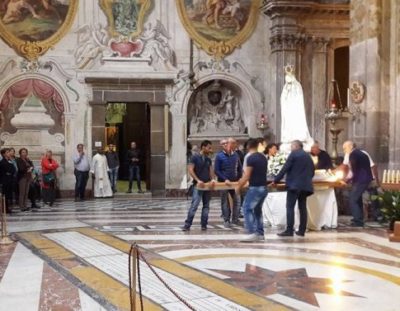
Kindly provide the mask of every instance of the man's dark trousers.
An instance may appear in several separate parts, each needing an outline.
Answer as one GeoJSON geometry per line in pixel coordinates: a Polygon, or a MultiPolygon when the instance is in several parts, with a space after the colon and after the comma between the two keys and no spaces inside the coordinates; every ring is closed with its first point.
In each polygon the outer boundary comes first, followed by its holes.
{"type": "Polygon", "coordinates": [[[299,233],[304,234],[306,230],[307,222],[307,207],[306,205],[307,197],[309,194],[308,192],[297,190],[288,190],[287,193],[286,207],[287,213],[287,227],[286,231],[290,232],[294,232],[295,211],[294,211],[296,203],[298,200],[298,205],[300,217],[299,233]]]}

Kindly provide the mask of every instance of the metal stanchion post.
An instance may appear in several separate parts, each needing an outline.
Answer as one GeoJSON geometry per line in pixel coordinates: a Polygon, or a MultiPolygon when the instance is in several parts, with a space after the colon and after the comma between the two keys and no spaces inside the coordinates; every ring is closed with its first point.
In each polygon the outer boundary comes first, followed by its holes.
{"type": "Polygon", "coordinates": [[[2,195],[1,214],[1,224],[2,228],[1,232],[0,245],[8,245],[13,243],[13,241],[9,238],[7,230],[6,210],[6,200],[4,195],[2,195]]]}
{"type": "Polygon", "coordinates": [[[136,272],[138,256],[137,255],[138,252],[136,243],[131,247],[129,256],[130,258],[129,266],[130,280],[130,293],[131,311],[135,311],[136,309],[136,272]]]}

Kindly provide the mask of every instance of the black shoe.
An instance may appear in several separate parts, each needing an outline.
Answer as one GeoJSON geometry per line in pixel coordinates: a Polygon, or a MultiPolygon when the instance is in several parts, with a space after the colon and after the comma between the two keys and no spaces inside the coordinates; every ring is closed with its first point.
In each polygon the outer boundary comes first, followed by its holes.
{"type": "Polygon", "coordinates": [[[181,227],[181,230],[184,231],[190,231],[190,227],[189,227],[185,225],[186,226],[181,227]]]}
{"type": "Polygon", "coordinates": [[[286,237],[293,236],[293,232],[289,231],[283,231],[283,232],[276,234],[281,237],[286,237]]]}
{"type": "Polygon", "coordinates": [[[141,194],[145,193],[141,190],[138,190],[139,195],[140,194],[141,194]]]}
{"type": "Polygon", "coordinates": [[[128,190],[126,193],[132,193],[132,190],[128,190]]]}
{"type": "Polygon", "coordinates": [[[204,231],[208,230],[207,229],[207,226],[201,226],[201,230],[204,231]]]}
{"type": "Polygon", "coordinates": [[[34,204],[31,206],[31,209],[40,209],[40,207],[38,205],[34,204]]]}
{"type": "Polygon", "coordinates": [[[354,222],[350,224],[350,227],[360,227],[360,228],[364,227],[364,225],[359,223],[354,223],[354,222]]]}
{"type": "Polygon", "coordinates": [[[295,231],[295,233],[297,236],[301,236],[304,237],[305,235],[306,234],[299,231],[295,231]]]}
{"type": "Polygon", "coordinates": [[[244,218],[244,215],[243,214],[239,214],[239,218],[244,218]]]}

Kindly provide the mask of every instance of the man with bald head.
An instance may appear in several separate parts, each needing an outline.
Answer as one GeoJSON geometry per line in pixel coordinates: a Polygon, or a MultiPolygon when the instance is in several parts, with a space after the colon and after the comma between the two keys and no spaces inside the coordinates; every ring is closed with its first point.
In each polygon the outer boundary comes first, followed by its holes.
{"type": "Polygon", "coordinates": [[[350,208],[353,218],[351,222],[351,226],[356,227],[363,227],[364,223],[363,205],[362,196],[364,192],[368,189],[370,183],[373,179],[369,157],[365,153],[360,150],[356,148],[353,142],[349,140],[343,143],[343,149],[345,156],[348,155],[349,159],[349,165],[353,174],[349,180],[352,184],[352,187],[349,200],[350,208]]]}
{"type": "Polygon", "coordinates": [[[320,149],[320,147],[318,141],[315,141],[313,145],[311,147],[311,155],[315,157],[317,157],[318,160],[315,168],[318,170],[323,169],[327,170],[333,168],[332,160],[328,153],[324,150],[320,149]]]}

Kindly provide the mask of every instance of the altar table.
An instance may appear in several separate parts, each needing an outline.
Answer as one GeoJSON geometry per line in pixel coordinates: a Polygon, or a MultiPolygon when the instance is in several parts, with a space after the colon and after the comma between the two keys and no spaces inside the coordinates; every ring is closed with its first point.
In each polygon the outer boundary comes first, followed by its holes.
{"type": "MultiPolygon", "coordinates": [[[[307,228],[311,230],[321,230],[323,227],[328,228],[337,228],[338,210],[334,188],[328,188],[326,189],[321,189],[315,190],[314,194],[307,198],[307,209],[308,215],[307,228]]],[[[269,192],[264,202],[262,207],[264,223],[265,226],[282,227],[286,227],[286,191],[280,191],[278,192],[269,192]]],[[[296,202],[295,213],[295,227],[297,227],[299,223],[299,214],[296,202]]]]}

